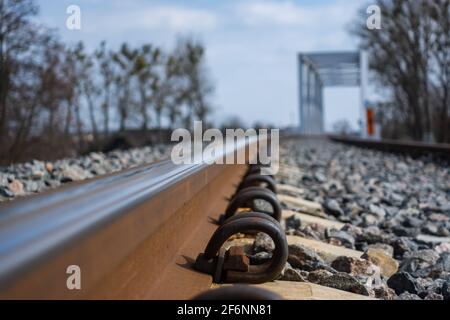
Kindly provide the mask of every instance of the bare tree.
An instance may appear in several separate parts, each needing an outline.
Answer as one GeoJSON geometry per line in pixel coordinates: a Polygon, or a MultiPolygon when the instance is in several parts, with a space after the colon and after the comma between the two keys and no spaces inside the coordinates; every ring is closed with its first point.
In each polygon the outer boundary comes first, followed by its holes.
{"type": "Polygon", "coordinates": [[[30,51],[30,45],[36,32],[31,21],[32,17],[37,14],[37,8],[31,0],[1,0],[0,3],[0,144],[4,146],[8,140],[8,136],[7,119],[12,106],[9,102],[11,98],[12,91],[14,91],[14,86],[21,86],[14,82],[14,77],[21,72],[21,64],[20,58],[30,51]]]}
{"type": "Polygon", "coordinates": [[[224,134],[226,131],[226,129],[246,129],[247,127],[239,116],[231,116],[227,118],[223,122],[221,126],[221,130],[224,134]]]}
{"type": "Polygon", "coordinates": [[[63,69],[62,71],[65,76],[65,86],[63,95],[63,99],[65,103],[66,107],[66,114],[64,124],[64,136],[66,140],[71,139],[71,129],[73,120],[73,116],[75,101],[77,93],[75,84],[77,80],[76,65],[76,59],[73,52],[70,48],[66,48],[64,52],[64,58],[63,69]]]}
{"type": "MultiPolygon", "coordinates": [[[[94,66],[93,57],[85,51],[84,44],[80,42],[76,49],[76,55],[78,67],[78,80],[79,92],[83,94],[85,98],[89,112],[89,116],[91,124],[91,128],[94,139],[94,141],[98,141],[98,128],[95,113],[96,115],[96,99],[99,94],[99,90],[97,86],[93,76],[94,70],[94,66]]],[[[78,103],[81,103],[80,99],[78,103]]]]}
{"type": "MultiPolygon", "coordinates": [[[[370,66],[376,73],[380,84],[390,88],[392,93],[393,104],[385,104],[385,106],[396,108],[390,113],[397,123],[400,119],[405,125],[411,137],[418,140],[429,139],[432,132],[436,125],[436,106],[430,102],[435,101],[433,95],[437,92],[448,92],[448,60],[449,44],[448,19],[449,15],[448,0],[420,0],[412,1],[390,0],[377,0],[376,4],[380,7],[382,14],[382,28],[378,30],[369,30],[366,26],[367,15],[364,8],[361,12],[359,19],[352,31],[360,38],[362,47],[369,51],[371,62],[370,66]],[[434,79],[440,79],[439,83],[434,79]]],[[[448,111],[448,97],[442,100],[445,107],[441,109],[441,116],[448,111]]],[[[449,126],[442,122],[438,127],[449,126]]],[[[436,139],[442,142],[442,135],[436,139]]]]}
{"type": "Polygon", "coordinates": [[[178,71],[177,75],[179,79],[178,89],[180,93],[179,100],[185,105],[186,109],[184,116],[184,125],[187,129],[191,127],[194,119],[204,121],[210,113],[212,109],[209,100],[210,96],[214,90],[208,75],[205,65],[205,50],[202,44],[189,39],[182,39],[178,44],[174,54],[174,58],[177,64],[178,71]]]}
{"type": "MultiPolygon", "coordinates": [[[[205,64],[205,50],[202,44],[189,39],[180,41],[173,52],[165,52],[149,43],[139,47],[131,47],[125,43],[117,50],[108,50],[104,41],[94,52],[87,52],[82,42],[68,47],[50,30],[36,23],[34,17],[38,11],[34,0],[0,0],[0,162],[7,162],[39,157],[47,159],[87,150],[87,133],[92,133],[95,142],[101,142],[100,130],[105,138],[111,135],[111,128],[117,115],[120,132],[129,129],[136,118],[143,131],[151,128],[154,115],[157,129],[162,129],[163,120],[167,119],[171,127],[184,124],[189,129],[194,119],[206,120],[212,109],[210,100],[213,89],[205,64]],[[88,121],[83,121],[87,115],[88,121]]],[[[94,147],[101,146],[95,143],[94,147]]]]}
{"type": "Polygon", "coordinates": [[[102,78],[103,92],[102,91],[103,99],[102,106],[101,106],[103,117],[103,132],[105,137],[109,137],[110,112],[111,96],[112,92],[111,92],[114,81],[115,74],[114,73],[114,69],[112,65],[112,61],[113,53],[106,50],[106,44],[104,41],[100,44],[100,48],[95,52],[95,56],[99,67],[100,74],[102,78]]]}
{"type": "Polygon", "coordinates": [[[56,132],[60,131],[58,118],[61,112],[62,103],[66,97],[66,90],[70,90],[70,83],[67,83],[66,75],[64,72],[65,48],[61,43],[51,38],[48,38],[43,55],[43,62],[39,65],[40,73],[39,77],[40,81],[39,100],[42,108],[48,112],[48,118],[45,129],[48,133],[48,142],[50,147],[54,146],[56,132]]]}
{"type": "Polygon", "coordinates": [[[338,133],[336,134],[346,135],[350,134],[352,130],[352,128],[348,120],[344,119],[343,119],[336,121],[333,125],[333,132],[338,133]]]}
{"type": "Polygon", "coordinates": [[[157,72],[157,68],[160,63],[161,57],[161,53],[160,49],[149,44],[146,44],[141,47],[136,58],[135,65],[135,71],[138,81],[138,88],[140,95],[140,106],[139,110],[142,118],[142,123],[141,128],[146,131],[149,127],[149,108],[152,103],[155,102],[155,92],[158,88],[157,84],[159,80],[159,75],[157,72]]]}
{"type": "Polygon", "coordinates": [[[166,59],[164,67],[164,76],[160,91],[161,95],[157,99],[157,110],[156,110],[158,122],[161,122],[161,116],[163,112],[164,104],[167,114],[170,128],[173,128],[181,120],[182,114],[182,106],[185,99],[186,91],[183,79],[182,64],[182,59],[178,52],[172,52],[166,59]]]}
{"type": "Polygon", "coordinates": [[[118,103],[117,103],[120,126],[120,131],[125,131],[127,119],[129,118],[133,102],[131,98],[131,90],[132,80],[136,73],[135,60],[138,54],[137,50],[130,49],[127,44],[123,44],[118,52],[113,55],[113,60],[117,65],[119,70],[115,78],[115,83],[117,95],[118,103]]]}
{"type": "Polygon", "coordinates": [[[432,23],[432,27],[434,31],[431,41],[431,70],[432,78],[436,79],[436,85],[433,92],[434,102],[437,110],[434,116],[434,122],[439,125],[435,126],[436,130],[437,141],[445,142],[444,141],[450,142],[450,124],[449,120],[450,116],[450,0],[436,0],[428,2],[432,23]]]}

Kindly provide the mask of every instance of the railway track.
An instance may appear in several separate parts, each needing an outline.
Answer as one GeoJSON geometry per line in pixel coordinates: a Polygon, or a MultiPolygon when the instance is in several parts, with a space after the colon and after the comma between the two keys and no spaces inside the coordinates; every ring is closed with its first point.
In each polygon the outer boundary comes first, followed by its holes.
{"type": "MultiPolygon", "coordinates": [[[[167,160],[87,181],[2,205],[0,211],[0,299],[166,299],[219,298],[312,300],[319,299],[349,299],[362,300],[375,298],[361,286],[345,284],[341,287],[302,278],[302,274],[285,265],[287,261],[301,265],[312,256],[328,265],[340,257],[361,261],[365,253],[345,246],[340,243],[327,242],[286,231],[290,222],[323,230],[341,230],[346,224],[330,216],[320,203],[303,199],[303,188],[287,183],[278,183],[303,172],[301,168],[284,164],[275,177],[258,175],[258,167],[245,165],[224,165],[210,164],[176,165],[167,160]],[[265,257],[254,253],[254,249],[259,236],[258,231],[269,236],[275,245],[265,257]],[[76,265],[81,272],[81,290],[68,290],[68,267],[76,265]],[[250,283],[252,287],[233,287],[240,283],[250,283]],[[297,254],[292,250],[304,250],[297,254]]],[[[399,266],[382,252],[376,252],[384,262],[371,261],[384,276],[392,276],[399,266]]],[[[244,150],[248,158],[256,157],[253,140],[239,143],[236,147],[217,154],[217,158],[244,150]]],[[[263,247],[274,245],[263,239],[263,247]]]]}
{"type": "Polygon", "coordinates": [[[375,149],[383,151],[400,153],[417,156],[434,154],[433,155],[447,159],[450,159],[450,144],[434,143],[429,143],[413,141],[382,140],[372,140],[353,137],[333,135],[329,135],[328,138],[333,141],[356,146],[367,148],[375,149]]]}

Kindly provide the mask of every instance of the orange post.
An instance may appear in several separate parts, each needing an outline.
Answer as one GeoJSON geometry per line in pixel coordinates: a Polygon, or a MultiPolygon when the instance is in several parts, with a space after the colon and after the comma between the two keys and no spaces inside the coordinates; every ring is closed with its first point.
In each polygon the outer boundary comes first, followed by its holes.
{"type": "Polygon", "coordinates": [[[367,130],[368,136],[373,136],[375,133],[375,125],[374,120],[375,122],[374,115],[374,110],[371,108],[367,108],[367,130]]]}

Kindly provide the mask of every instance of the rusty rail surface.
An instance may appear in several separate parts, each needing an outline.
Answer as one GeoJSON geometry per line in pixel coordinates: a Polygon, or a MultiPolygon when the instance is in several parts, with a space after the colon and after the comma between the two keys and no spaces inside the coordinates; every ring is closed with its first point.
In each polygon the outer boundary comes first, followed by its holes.
{"type": "MultiPolygon", "coordinates": [[[[188,299],[209,288],[212,282],[212,276],[192,270],[192,264],[218,226],[212,222],[222,214],[246,170],[247,165],[224,165],[210,164],[175,165],[167,160],[68,186],[0,206],[0,299],[188,299]],[[71,265],[78,265],[81,270],[81,290],[68,290],[66,283],[68,276],[67,267],[71,265]]],[[[217,151],[217,158],[244,148],[248,158],[255,150],[251,145],[258,142],[254,140],[241,142],[233,149],[217,151]]]]}
{"type": "Polygon", "coordinates": [[[353,137],[334,135],[328,135],[328,138],[333,141],[356,146],[375,149],[383,151],[402,153],[413,155],[422,155],[433,154],[450,160],[450,144],[428,143],[412,141],[382,140],[372,140],[353,137]]]}

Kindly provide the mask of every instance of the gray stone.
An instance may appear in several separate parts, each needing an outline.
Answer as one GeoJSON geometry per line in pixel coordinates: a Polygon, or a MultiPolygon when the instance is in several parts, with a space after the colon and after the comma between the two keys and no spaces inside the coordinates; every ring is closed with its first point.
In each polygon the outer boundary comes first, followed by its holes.
{"type": "Polygon", "coordinates": [[[353,236],[352,236],[348,233],[344,231],[338,231],[336,232],[332,232],[329,236],[329,238],[333,238],[338,240],[345,246],[350,248],[354,248],[355,244],[355,240],[353,236]]]}
{"type": "Polygon", "coordinates": [[[394,255],[394,249],[391,245],[382,243],[376,243],[374,244],[368,245],[368,248],[377,249],[377,250],[381,250],[387,254],[388,256],[393,257],[394,255]]]}
{"type": "MultiPolygon", "coordinates": [[[[438,277],[440,273],[446,271],[442,265],[438,265],[437,262],[439,258],[439,255],[436,251],[429,249],[425,250],[421,250],[414,252],[409,252],[405,254],[404,258],[401,263],[399,270],[409,273],[416,277],[425,277],[429,276],[434,277],[438,277]]],[[[442,261],[445,263],[445,260],[442,261]]]]}
{"type": "Polygon", "coordinates": [[[418,248],[417,244],[411,240],[405,237],[401,237],[397,239],[390,243],[392,246],[394,250],[394,257],[398,258],[402,258],[404,254],[408,252],[417,250],[418,248]]]}
{"type": "Polygon", "coordinates": [[[435,222],[445,222],[450,220],[450,219],[447,215],[439,213],[433,213],[428,216],[428,218],[429,220],[435,222]]]}
{"type": "Polygon", "coordinates": [[[324,204],[324,206],[323,206],[326,212],[327,213],[333,216],[338,217],[339,217],[345,214],[344,213],[337,200],[333,199],[327,199],[324,204]]]}
{"type": "Polygon", "coordinates": [[[384,236],[379,228],[375,226],[370,226],[372,227],[365,228],[362,235],[357,237],[357,241],[360,242],[366,242],[369,244],[384,242],[383,240],[385,240],[385,236],[384,236]]]}
{"type": "Polygon", "coordinates": [[[256,235],[253,245],[253,252],[256,253],[263,251],[266,252],[271,252],[275,249],[275,245],[271,237],[264,233],[260,232],[256,235]]]}
{"type": "Polygon", "coordinates": [[[288,261],[292,266],[292,267],[307,271],[311,271],[315,270],[319,266],[325,264],[323,260],[315,251],[304,246],[298,245],[289,245],[289,252],[288,261]]]}
{"type": "Polygon", "coordinates": [[[431,249],[426,249],[428,250],[421,250],[410,252],[405,253],[404,258],[411,258],[420,260],[422,262],[426,263],[427,265],[431,265],[436,263],[440,256],[437,252],[431,249]]]}
{"type": "Polygon", "coordinates": [[[397,296],[394,290],[390,288],[383,284],[377,287],[373,288],[375,295],[375,296],[377,299],[388,300],[393,300],[397,298],[397,296]]]}
{"type": "Polygon", "coordinates": [[[363,214],[362,217],[362,226],[364,227],[368,227],[378,225],[379,221],[379,218],[372,214],[363,214]]]}
{"type": "Polygon", "coordinates": [[[61,184],[62,183],[58,180],[54,179],[49,179],[45,181],[45,185],[51,188],[55,188],[60,186],[61,184]]]}
{"type": "Polygon", "coordinates": [[[369,294],[367,288],[363,285],[354,277],[349,274],[345,273],[338,273],[329,277],[323,278],[317,283],[324,286],[335,288],[336,289],[354,293],[368,296],[369,294]]]}
{"type": "Polygon", "coordinates": [[[45,183],[41,181],[34,181],[28,180],[24,182],[24,187],[26,192],[31,193],[37,193],[42,191],[45,187],[45,183]]]}
{"type": "Polygon", "coordinates": [[[6,175],[1,173],[0,171],[0,187],[5,186],[10,183],[9,182],[9,181],[6,175]]]}
{"type": "Polygon", "coordinates": [[[317,231],[313,230],[310,225],[305,227],[294,231],[294,235],[306,238],[308,238],[316,240],[321,240],[325,237],[317,231]]]}
{"type": "Polygon", "coordinates": [[[37,180],[41,180],[45,175],[45,171],[41,170],[34,170],[31,175],[31,179],[37,180]]]}
{"type": "Polygon", "coordinates": [[[302,282],[306,282],[306,280],[304,276],[300,273],[300,271],[295,269],[291,267],[289,263],[287,263],[281,274],[279,278],[279,280],[286,281],[302,282]]]}
{"type": "Polygon", "coordinates": [[[327,181],[326,176],[319,172],[316,172],[314,175],[314,176],[317,181],[322,183],[327,181]]]}
{"type": "Polygon", "coordinates": [[[389,198],[388,198],[391,203],[396,206],[397,206],[401,207],[404,201],[404,197],[399,194],[393,192],[389,194],[389,198]]]}
{"type": "Polygon", "coordinates": [[[450,300],[450,280],[444,283],[442,287],[441,292],[443,296],[444,300],[450,300]]]}
{"type": "Polygon", "coordinates": [[[386,212],[385,211],[382,207],[375,205],[371,204],[369,207],[369,211],[377,216],[377,217],[382,219],[383,218],[386,216],[386,212]]]}
{"type": "Polygon", "coordinates": [[[422,300],[418,295],[407,292],[405,292],[398,296],[397,300],[422,300]]]}
{"type": "Polygon", "coordinates": [[[434,223],[428,222],[423,226],[421,230],[426,234],[434,235],[437,236],[441,236],[440,232],[439,231],[439,227],[438,225],[434,223]]]}
{"type": "Polygon", "coordinates": [[[414,279],[409,273],[403,272],[398,272],[390,277],[387,282],[388,286],[393,289],[394,289],[397,294],[399,295],[405,292],[416,294],[418,293],[418,287],[414,279]]]}
{"type": "Polygon", "coordinates": [[[353,237],[355,238],[363,234],[363,230],[359,227],[352,224],[345,224],[341,229],[341,231],[343,231],[349,234],[353,237]]]}
{"type": "Polygon", "coordinates": [[[61,175],[60,181],[63,183],[84,180],[86,177],[84,172],[81,168],[77,166],[78,167],[68,167],[61,172],[60,177],[61,175]]]}
{"type": "Polygon", "coordinates": [[[446,237],[450,236],[450,229],[448,227],[441,225],[438,228],[438,230],[437,235],[441,237],[446,237]]]}
{"type": "Polygon", "coordinates": [[[255,264],[256,265],[261,264],[268,261],[272,258],[272,253],[262,251],[255,254],[247,254],[251,264],[255,264]]]}
{"type": "Polygon", "coordinates": [[[6,186],[0,186],[0,196],[1,196],[5,198],[14,198],[14,193],[9,190],[6,186]]]}
{"type": "Polygon", "coordinates": [[[286,229],[292,229],[296,230],[300,228],[301,226],[301,221],[297,216],[293,215],[291,216],[285,220],[286,222],[286,229]]]}
{"type": "Polygon", "coordinates": [[[444,300],[443,296],[439,294],[431,292],[432,293],[430,293],[423,299],[426,300],[444,300]]]}
{"type": "Polygon", "coordinates": [[[340,256],[332,262],[331,267],[340,272],[348,273],[355,276],[359,275],[366,276],[373,276],[376,272],[375,266],[368,260],[351,257],[344,256],[340,256]]]}
{"type": "Polygon", "coordinates": [[[0,202],[16,197],[16,193],[7,186],[16,179],[23,184],[23,193],[17,193],[17,195],[25,195],[40,192],[48,188],[55,188],[66,182],[82,180],[113,172],[141,164],[148,163],[161,159],[170,155],[171,148],[167,146],[158,146],[155,148],[144,147],[139,149],[121,150],[114,151],[107,154],[101,153],[93,153],[87,156],[59,160],[54,162],[45,162],[34,160],[25,163],[13,165],[6,167],[0,167],[0,202]]]}
{"type": "Polygon", "coordinates": [[[430,271],[429,275],[433,278],[435,278],[439,277],[443,273],[449,273],[450,271],[450,253],[446,252],[442,253],[436,263],[430,266],[430,271]]]}
{"type": "Polygon", "coordinates": [[[450,237],[443,237],[421,234],[416,237],[416,240],[421,242],[429,244],[433,244],[450,243],[450,237]]]}
{"type": "Polygon", "coordinates": [[[422,226],[424,222],[423,220],[413,217],[406,217],[406,218],[403,223],[403,226],[409,228],[418,228],[422,226]]]}
{"type": "Polygon", "coordinates": [[[421,231],[417,228],[406,228],[402,226],[398,225],[396,226],[394,226],[391,230],[396,236],[401,237],[416,237],[420,232],[421,231]]]}
{"type": "Polygon", "coordinates": [[[366,259],[374,264],[380,268],[380,272],[382,276],[388,278],[397,272],[399,265],[397,261],[380,249],[370,248],[360,257],[366,259]]]}
{"type": "Polygon", "coordinates": [[[309,272],[308,279],[309,282],[315,283],[319,283],[325,279],[333,275],[333,273],[329,271],[322,269],[318,269],[320,270],[317,270],[309,272]]]}
{"type": "Polygon", "coordinates": [[[442,293],[442,288],[444,284],[446,281],[442,279],[434,279],[434,280],[430,278],[420,278],[416,279],[416,282],[423,287],[426,291],[430,292],[434,292],[440,294],[442,293]]]}

